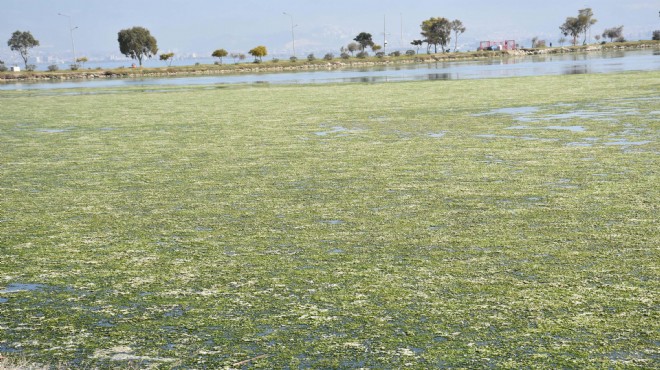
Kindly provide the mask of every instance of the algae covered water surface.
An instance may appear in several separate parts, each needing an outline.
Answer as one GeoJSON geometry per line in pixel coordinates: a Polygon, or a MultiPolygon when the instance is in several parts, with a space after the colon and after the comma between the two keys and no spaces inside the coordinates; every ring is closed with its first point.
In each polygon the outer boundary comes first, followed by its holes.
{"type": "Polygon", "coordinates": [[[0,354],[36,362],[88,368],[494,368],[658,367],[660,352],[658,199],[660,72],[536,77],[487,80],[291,86],[174,87],[149,92],[142,89],[10,92],[0,94],[0,354]]]}

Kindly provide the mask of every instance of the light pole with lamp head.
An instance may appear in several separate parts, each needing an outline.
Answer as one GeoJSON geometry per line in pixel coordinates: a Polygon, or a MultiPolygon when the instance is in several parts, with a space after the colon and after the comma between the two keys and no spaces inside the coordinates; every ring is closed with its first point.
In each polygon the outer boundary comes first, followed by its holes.
{"type": "Polygon", "coordinates": [[[293,55],[294,59],[296,56],[295,45],[295,41],[294,28],[298,25],[294,25],[293,17],[292,15],[287,13],[288,12],[283,12],[283,14],[289,16],[291,20],[291,25],[292,43],[293,55]]]}
{"type": "Polygon", "coordinates": [[[72,25],[71,16],[62,13],[58,13],[59,16],[67,17],[68,18],[70,34],[72,46],[73,60],[73,62],[72,67],[77,69],[77,62],[76,57],[74,40],[73,35],[73,31],[79,27],[75,26],[77,27],[72,27],[72,25]]]}

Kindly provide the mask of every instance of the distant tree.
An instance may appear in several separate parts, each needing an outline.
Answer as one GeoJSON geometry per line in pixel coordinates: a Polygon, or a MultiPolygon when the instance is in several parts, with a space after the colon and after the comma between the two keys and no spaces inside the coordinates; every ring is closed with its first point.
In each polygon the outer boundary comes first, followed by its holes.
{"type": "Polygon", "coordinates": [[[52,64],[47,67],[49,72],[54,72],[59,70],[59,66],[55,64],[52,64]]]}
{"type": "Polygon", "coordinates": [[[592,25],[596,23],[597,19],[593,18],[593,12],[591,8],[586,8],[581,10],[580,8],[578,18],[582,26],[582,31],[584,34],[584,39],[583,44],[586,45],[587,37],[588,32],[592,25]]]}
{"type": "Polygon", "coordinates": [[[88,58],[83,56],[83,57],[78,58],[76,59],[76,63],[80,63],[82,66],[82,68],[84,68],[84,64],[88,62],[88,58]]]}
{"type": "Polygon", "coordinates": [[[425,37],[425,41],[428,45],[428,50],[430,50],[430,46],[434,45],[434,52],[437,53],[437,46],[440,45],[442,52],[445,52],[445,47],[450,43],[452,29],[451,28],[451,22],[447,19],[443,17],[434,17],[422,22],[421,27],[422,31],[421,34],[425,37]]]}
{"type": "Polygon", "coordinates": [[[39,41],[34,38],[29,31],[22,32],[17,30],[13,33],[11,37],[7,43],[12,51],[17,51],[20,55],[24,61],[26,71],[29,70],[28,65],[29,50],[39,45],[39,41]]]}
{"type": "Polygon", "coordinates": [[[463,33],[467,30],[466,29],[460,20],[456,19],[457,20],[453,20],[450,24],[451,30],[454,31],[455,39],[455,45],[454,52],[458,51],[457,50],[457,47],[458,35],[463,33]]]}
{"type": "Polygon", "coordinates": [[[404,53],[408,56],[412,56],[416,54],[417,52],[414,50],[408,50],[404,53]]]}
{"type": "Polygon", "coordinates": [[[8,69],[5,64],[4,61],[0,60],[0,72],[4,72],[8,69]]]}
{"type": "Polygon", "coordinates": [[[566,38],[564,37],[560,37],[558,40],[558,41],[560,44],[560,46],[564,46],[562,45],[566,42],[566,38]]]}
{"type": "Polygon", "coordinates": [[[572,43],[574,47],[577,43],[577,37],[581,34],[582,30],[582,26],[579,19],[575,17],[567,17],[565,22],[560,27],[561,32],[565,36],[572,36],[572,43]]]}
{"type": "Polygon", "coordinates": [[[607,29],[606,28],[602,34],[602,38],[603,37],[609,38],[611,43],[612,42],[614,38],[615,39],[621,38],[623,33],[623,26],[618,26],[620,27],[615,27],[607,29]]]}
{"type": "Polygon", "coordinates": [[[660,30],[657,30],[653,31],[652,41],[653,40],[660,40],[660,30]]]}
{"type": "Polygon", "coordinates": [[[361,33],[357,35],[354,39],[360,46],[360,50],[364,52],[366,48],[366,47],[370,47],[374,45],[374,44],[371,33],[362,32],[361,33]]]}
{"type": "Polygon", "coordinates": [[[595,35],[594,37],[597,42],[600,41],[601,37],[601,35],[595,35]]]}
{"type": "Polygon", "coordinates": [[[345,60],[350,58],[351,56],[346,52],[344,52],[340,54],[340,57],[345,60]]]}
{"type": "Polygon", "coordinates": [[[267,50],[265,46],[257,46],[249,51],[249,54],[255,57],[255,61],[257,61],[261,62],[263,57],[267,55],[267,50]]]}
{"type": "Polygon", "coordinates": [[[238,57],[240,62],[241,61],[242,61],[246,59],[246,55],[242,53],[239,53],[238,57]]]}
{"type": "Polygon", "coordinates": [[[173,56],[174,58],[175,53],[171,52],[169,53],[164,53],[159,56],[159,58],[161,61],[165,61],[168,65],[168,67],[171,66],[171,62],[173,61],[173,56]]]}
{"type": "Polygon", "coordinates": [[[381,50],[382,50],[382,46],[377,44],[373,44],[372,46],[371,44],[371,48],[373,52],[377,52],[381,50]]]}
{"type": "Polygon", "coordinates": [[[538,37],[536,36],[532,38],[531,43],[532,43],[531,48],[536,48],[537,40],[538,42],[538,37]]]}
{"type": "Polygon", "coordinates": [[[355,56],[358,58],[363,59],[369,56],[369,53],[366,51],[362,51],[360,52],[355,56]]]}
{"type": "Polygon", "coordinates": [[[417,50],[417,54],[419,54],[419,48],[423,45],[423,41],[421,40],[413,40],[411,43],[411,45],[416,46],[417,50]]]}
{"type": "Polygon", "coordinates": [[[142,61],[145,57],[150,58],[158,53],[157,41],[150,33],[148,29],[141,27],[133,27],[133,28],[121,30],[118,34],[118,41],[120,48],[120,52],[126,56],[138,60],[140,66],[142,66],[142,61]]]}
{"type": "Polygon", "coordinates": [[[398,50],[396,50],[392,52],[388,55],[395,57],[397,57],[401,56],[401,52],[398,50]]]}
{"type": "Polygon", "coordinates": [[[294,63],[298,61],[298,58],[296,56],[292,56],[289,58],[290,62],[294,63]]]}
{"type": "Polygon", "coordinates": [[[222,58],[227,56],[228,54],[228,52],[224,49],[217,49],[212,53],[212,57],[214,57],[219,58],[220,62],[221,65],[223,63],[222,58]]]}
{"type": "Polygon", "coordinates": [[[327,61],[332,61],[330,60],[334,59],[334,55],[332,53],[329,53],[325,54],[325,55],[323,59],[327,61]]]}
{"type": "Polygon", "coordinates": [[[360,44],[359,44],[355,42],[352,42],[347,45],[347,49],[353,56],[356,51],[360,50],[360,44]]]}
{"type": "Polygon", "coordinates": [[[312,53],[307,56],[307,60],[311,62],[315,61],[316,59],[315,55],[312,53]]]}

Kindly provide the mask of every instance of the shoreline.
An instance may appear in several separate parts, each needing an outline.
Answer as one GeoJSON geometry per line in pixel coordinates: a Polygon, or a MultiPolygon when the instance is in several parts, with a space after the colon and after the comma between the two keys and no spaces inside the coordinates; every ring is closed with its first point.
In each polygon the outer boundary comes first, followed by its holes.
{"type": "Polygon", "coordinates": [[[65,81],[107,79],[120,79],[154,77],[178,77],[208,75],[218,75],[252,73],[265,73],[322,70],[337,70],[346,68],[365,67],[405,64],[417,64],[452,61],[466,61],[539,55],[545,55],[575,53],[590,53],[617,50],[628,50],[660,48],[660,41],[641,41],[632,43],[611,43],[603,45],[595,45],[545,48],[541,49],[532,49],[524,48],[506,51],[485,51],[454,53],[418,54],[413,56],[387,57],[380,58],[372,57],[361,59],[353,58],[349,60],[334,59],[330,61],[325,60],[294,62],[287,61],[216,65],[203,65],[151,68],[146,69],[140,68],[98,69],[93,70],[75,71],[65,70],[53,72],[0,72],[0,83],[12,83],[30,81],[65,81]]]}

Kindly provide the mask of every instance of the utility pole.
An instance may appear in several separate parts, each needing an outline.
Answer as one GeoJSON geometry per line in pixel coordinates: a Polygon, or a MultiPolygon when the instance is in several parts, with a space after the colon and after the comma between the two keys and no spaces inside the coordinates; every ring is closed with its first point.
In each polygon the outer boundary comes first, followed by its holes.
{"type": "Polygon", "coordinates": [[[291,20],[291,27],[292,43],[293,55],[294,59],[296,56],[295,45],[295,41],[294,28],[298,25],[294,25],[293,17],[292,15],[287,13],[288,12],[283,12],[283,14],[289,16],[291,20]]]}
{"type": "Polygon", "coordinates": [[[63,16],[68,18],[69,28],[70,32],[70,36],[72,45],[73,61],[72,67],[77,67],[77,61],[76,57],[74,40],[73,35],[73,31],[79,27],[75,26],[77,27],[72,27],[72,23],[71,16],[62,13],[58,13],[59,16],[63,16]]]}
{"type": "Polygon", "coordinates": [[[400,47],[402,48],[404,47],[403,40],[403,20],[402,13],[400,13],[400,47]]]}
{"type": "Polygon", "coordinates": [[[387,39],[386,40],[387,35],[386,30],[386,17],[384,14],[383,33],[383,53],[387,54],[386,53],[387,39]]]}

